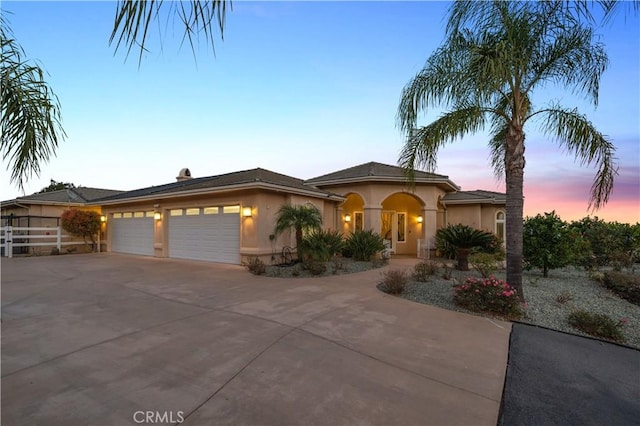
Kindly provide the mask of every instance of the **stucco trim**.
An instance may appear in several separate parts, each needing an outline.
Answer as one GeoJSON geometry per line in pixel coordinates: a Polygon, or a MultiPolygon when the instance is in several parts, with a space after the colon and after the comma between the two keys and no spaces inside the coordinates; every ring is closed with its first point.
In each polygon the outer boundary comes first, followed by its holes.
{"type": "Polygon", "coordinates": [[[310,196],[315,198],[343,202],[346,198],[336,194],[328,194],[324,192],[318,192],[310,190],[307,191],[289,187],[260,182],[246,183],[226,186],[219,188],[203,188],[194,190],[158,193],[136,197],[124,198],[113,200],[106,200],[87,203],[89,205],[98,205],[102,206],[124,204],[134,202],[149,201],[161,199],[171,199],[210,194],[214,195],[243,190],[264,189],[273,191],[299,195],[310,196]]]}
{"type": "Polygon", "coordinates": [[[395,183],[402,183],[411,186],[415,184],[440,184],[454,191],[459,191],[461,188],[454,183],[449,179],[434,179],[416,178],[413,182],[413,184],[409,182],[404,178],[379,176],[368,176],[364,177],[343,178],[320,181],[312,180],[312,184],[319,187],[334,185],[341,185],[355,183],[372,183],[376,182],[395,183]]]}

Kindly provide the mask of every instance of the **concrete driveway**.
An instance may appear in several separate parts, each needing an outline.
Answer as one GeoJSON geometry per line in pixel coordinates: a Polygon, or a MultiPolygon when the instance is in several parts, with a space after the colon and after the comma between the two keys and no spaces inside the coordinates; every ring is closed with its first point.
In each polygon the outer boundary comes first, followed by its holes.
{"type": "MultiPolygon", "coordinates": [[[[2,259],[2,421],[4,425],[100,425],[155,424],[215,425],[229,424],[306,425],[378,424],[383,425],[493,425],[497,423],[508,355],[510,324],[453,312],[385,295],[375,288],[382,270],[324,278],[284,279],[253,276],[237,266],[108,254],[98,254],[2,259]]],[[[411,267],[415,259],[394,260],[389,267],[411,267]]]]}

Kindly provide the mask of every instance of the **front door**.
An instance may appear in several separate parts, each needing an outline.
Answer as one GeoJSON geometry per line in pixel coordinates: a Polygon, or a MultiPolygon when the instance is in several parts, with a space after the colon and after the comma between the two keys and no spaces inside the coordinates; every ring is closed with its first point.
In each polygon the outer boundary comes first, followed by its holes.
{"type": "Polygon", "coordinates": [[[391,250],[392,253],[395,253],[397,248],[398,243],[404,243],[406,240],[406,212],[386,211],[381,212],[381,234],[385,242],[391,250]]]}

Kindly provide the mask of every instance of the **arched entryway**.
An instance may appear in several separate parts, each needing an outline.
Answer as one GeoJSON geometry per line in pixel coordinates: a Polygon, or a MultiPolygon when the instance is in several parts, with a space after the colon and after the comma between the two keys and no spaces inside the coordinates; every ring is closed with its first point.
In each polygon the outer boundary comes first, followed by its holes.
{"type": "Polygon", "coordinates": [[[342,232],[347,234],[356,230],[365,230],[364,219],[364,210],[365,202],[362,196],[357,193],[351,193],[346,196],[346,201],[342,204],[341,209],[342,232]]]}
{"type": "Polygon", "coordinates": [[[387,242],[393,253],[397,254],[416,255],[418,248],[418,239],[424,239],[424,224],[425,219],[423,214],[424,204],[415,196],[408,193],[395,193],[385,198],[382,204],[380,223],[380,233],[387,242]]]}

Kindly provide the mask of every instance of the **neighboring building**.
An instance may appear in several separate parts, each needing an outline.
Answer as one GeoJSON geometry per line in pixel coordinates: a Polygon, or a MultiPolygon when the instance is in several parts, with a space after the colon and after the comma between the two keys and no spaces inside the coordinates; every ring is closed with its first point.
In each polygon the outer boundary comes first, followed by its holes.
{"type": "Polygon", "coordinates": [[[277,210],[284,204],[313,204],[322,212],[324,227],[348,233],[357,229],[371,229],[382,234],[395,254],[417,255],[419,239],[424,247],[433,248],[433,239],[437,229],[450,223],[463,223],[500,234],[504,221],[497,221],[497,217],[504,214],[505,195],[484,191],[464,192],[446,176],[417,171],[413,185],[408,185],[402,168],[371,162],[304,181],[260,168],[208,177],[192,178],[188,169],[181,170],[176,182],[122,193],[98,200],[91,204],[100,206],[107,219],[107,251],[162,257],[202,260],[237,264],[249,256],[260,256],[266,261],[279,261],[282,247],[296,245],[291,234],[274,237],[273,232],[277,210]]]}
{"type": "MultiPolygon", "coordinates": [[[[78,187],[35,194],[1,202],[0,207],[1,211],[0,226],[27,227],[55,227],[60,226],[60,216],[66,209],[73,208],[100,211],[100,207],[88,205],[94,200],[116,194],[123,191],[82,187],[78,187]]],[[[13,253],[18,254],[49,252],[51,247],[45,249],[36,247],[16,247],[13,253]]],[[[20,234],[15,234],[15,240],[20,234]]]]}

